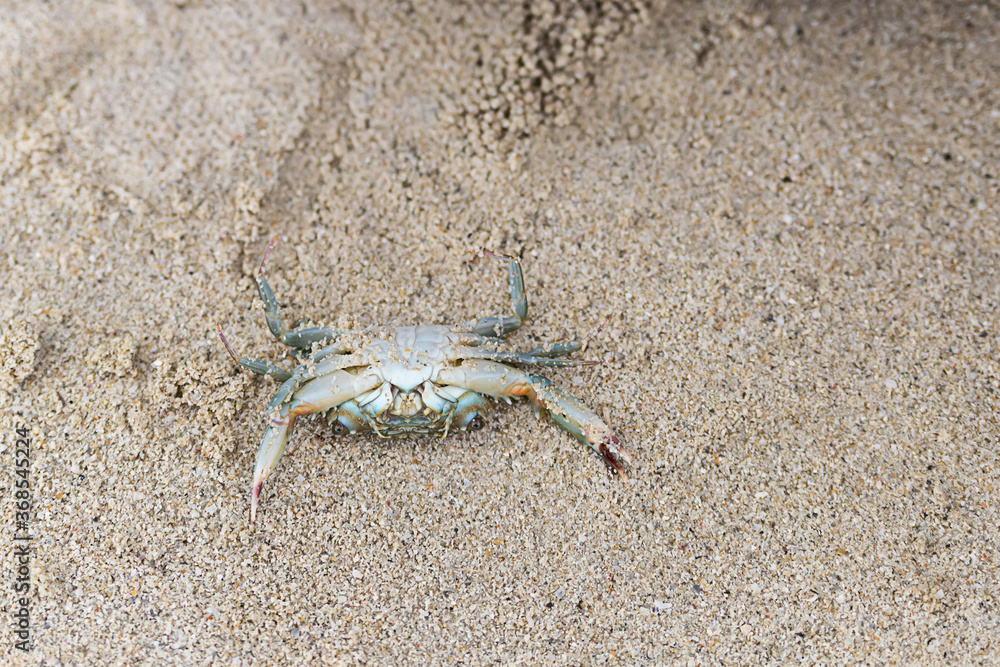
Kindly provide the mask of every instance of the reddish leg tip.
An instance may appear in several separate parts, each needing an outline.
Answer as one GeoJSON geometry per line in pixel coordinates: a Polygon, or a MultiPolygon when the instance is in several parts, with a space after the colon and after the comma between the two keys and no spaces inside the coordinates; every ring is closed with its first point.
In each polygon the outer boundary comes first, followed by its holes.
{"type": "Polygon", "coordinates": [[[256,514],[256,511],[260,495],[262,491],[263,481],[260,481],[252,486],[250,514],[250,524],[254,523],[256,514]]]}
{"type": "Polygon", "coordinates": [[[626,452],[617,437],[612,434],[608,442],[604,442],[599,445],[599,451],[607,466],[617,475],[623,477],[627,477],[626,452]]]}

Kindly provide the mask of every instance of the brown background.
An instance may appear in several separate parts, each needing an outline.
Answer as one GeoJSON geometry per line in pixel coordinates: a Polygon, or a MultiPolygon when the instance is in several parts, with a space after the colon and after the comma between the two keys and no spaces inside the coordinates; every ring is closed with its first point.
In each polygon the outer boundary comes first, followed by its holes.
{"type": "MultiPolygon", "coordinates": [[[[33,654],[21,655],[5,620],[3,651],[26,662],[244,664],[319,658],[331,663],[561,663],[992,662],[998,655],[998,325],[1000,228],[1000,10],[995,3],[663,3],[346,3],[7,3],[0,21],[0,268],[0,412],[5,498],[13,487],[13,428],[25,424],[33,433],[33,654]],[[531,303],[528,325],[511,339],[524,349],[609,326],[592,340],[586,356],[613,359],[606,366],[549,373],[605,417],[631,449],[637,467],[627,483],[608,478],[599,460],[524,406],[496,409],[483,432],[434,440],[336,439],[319,419],[304,423],[267,489],[256,526],[247,526],[249,477],[273,381],[237,371],[213,333],[219,320],[240,352],[277,361],[283,354],[266,330],[251,280],[268,238],[280,234],[269,272],[289,323],[307,316],[339,326],[457,322],[509,311],[502,265],[468,261],[480,247],[522,255],[531,303]]],[[[14,565],[9,556],[1,572],[9,612],[14,565]]],[[[2,529],[11,538],[14,505],[7,501],[2,529]]]]}

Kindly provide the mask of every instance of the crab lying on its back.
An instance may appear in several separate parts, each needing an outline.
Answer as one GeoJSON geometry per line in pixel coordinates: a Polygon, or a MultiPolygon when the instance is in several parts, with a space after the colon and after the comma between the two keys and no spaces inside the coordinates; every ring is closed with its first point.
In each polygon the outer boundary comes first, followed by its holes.
{"type": "Polygon", "coordinates": [[[538,418],[545,412],[565,430],[598,453],[612,470],[623,475],[628,456],[613,431],[589,408],[542,376],[529,374],[508,364],[546,366],[588,365],[601,362],[558,359],[580,348],[577,342],[555,343],[526,352],[514,351],[502,337],[518,329],[527,314],[527,302],[519,260],[483,251],[488,256],[508,261],[508,283],[516,317],[486,317],[460,327],[436,326],[374,327],[352,332],[320,327],[289,331],[283,327],[274,293],[262,271],[277,237],[273,238],[266,251],[258,284],[269,329],[278,340],[291,347],[302,363],[291,372],[255,358],[237,357],[219,329],[220,338],[239,365],[283,382],[267,408],[269,423],[259,447],[252,481],[250,520],[254,521],[261,488],[283,454],[297,416],[322,412],[337,434],[374,432],[385,437],[447,434],[451,429],[480,430],[494,399],[529,398],[538,418]]]}

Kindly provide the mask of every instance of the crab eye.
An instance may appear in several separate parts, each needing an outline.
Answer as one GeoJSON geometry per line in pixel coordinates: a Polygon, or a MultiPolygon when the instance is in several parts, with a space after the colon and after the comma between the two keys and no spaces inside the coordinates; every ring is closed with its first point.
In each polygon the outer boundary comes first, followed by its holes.
{"type": "Polygon", "coordinates": [[[333,431],[335,435],[342,435],[347,434],[349,430],[347,426],[342,423],[338,420],[335,420],[332,424],[333,431]]]}
{"type": "Polygon", "coordinates": [[[491,404],[487,398],[473,391],[466,391],[459,399],[455,408],[454,423],[463,430],[479,431],[484,427],[485,423],[481,415],[489,411],[491,404]]]}

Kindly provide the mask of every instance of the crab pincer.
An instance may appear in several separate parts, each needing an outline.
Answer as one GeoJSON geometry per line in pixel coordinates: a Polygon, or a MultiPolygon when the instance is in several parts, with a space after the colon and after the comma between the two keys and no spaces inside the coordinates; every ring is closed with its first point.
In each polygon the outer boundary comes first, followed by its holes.
{"type": "Polygon", "coordinates": [[[285,408],[276,415],[268,417],[270,422],[259,446],[251,483],[251,494],[250,523],[254,523],[257,507],[264,483],[283,455],[294,426],[297,415],[291,413],[285,408]]]}

